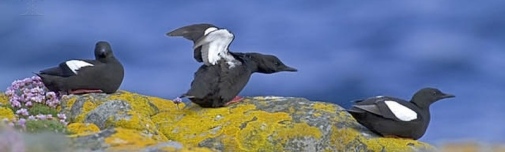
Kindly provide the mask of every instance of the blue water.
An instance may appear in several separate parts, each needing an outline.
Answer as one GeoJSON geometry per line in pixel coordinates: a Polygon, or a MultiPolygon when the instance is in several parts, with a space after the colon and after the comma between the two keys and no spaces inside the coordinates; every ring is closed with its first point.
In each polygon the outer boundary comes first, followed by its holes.
{"type": "Polygon", "coordinates": [[[468,1],[454,0],[438,1],[434,0],[393,2],[315,1],[288,0],[268,1],[179,1],[128,1],[68,0],[64,1],[36,0],[33,6],[26,0],[0,0],[0,44],[2,51],[0,57],[0,88],[7,88],[13,80],[32,76],[32,72],[53,66],[66,59],[73,58],[92,58],[95,41],[106,40],[111,43],[116,55],[124,63],[126,75],[121,89],[171,99],[186,91],[199,64],[192,57],[191,42],[182,38],[166,37],[166,32],[185,25],[206,22],[227,28],[236,35],[230,50],[246,52],[258,52],[277,55],[286,64],[299,69],[298,73],[256,74],[240,95],[246,96],[268,95],[304,97],[313,100],[332,102],[349,108],[351,100],[378,95],[389,95],[409,99],[414,92],[423,87],[436,87],[445,92],[455,94],[456,98],[443,100],[432,105],[432,120],[426,135],[419,140],[434,143],[450,140],[472,139],[484,142],[505,142],[505,69],[505,8],[505,1],[468,1]],[[19,15],[26,13],[36,16],[19,15]]]}

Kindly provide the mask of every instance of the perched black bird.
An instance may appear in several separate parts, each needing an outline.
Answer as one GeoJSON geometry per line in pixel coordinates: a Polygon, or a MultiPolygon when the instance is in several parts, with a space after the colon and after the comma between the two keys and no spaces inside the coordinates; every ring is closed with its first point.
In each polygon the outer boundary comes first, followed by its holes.
{"type": "Polygon", "coordinates": [[[65,91],[71,94],[96,93],[102,92],[107,93],[114,93],[119,89],[124,77],[124,69],[121,63],[115,58],[109,43],[104,41],[98,41],[96,45],[94,53],[95,55],[95,60],[77,59],[68,60],[59,64],[59,66],[42,70],[38,73],[36,73],[42,80],[45,86],[51,91],[59,92],[60,91],[65,91]]]}
{"type": "Polygon", "coordinates": [[[247,83],[251,75],[255,72],[269,74],[284,71],[297,71],[297,69],[287,66],[276,57],[272,55],[266,55],[258,53],[238,53],[229,51],[229,46],[234,38],[233,34],[226,29],[220,28],[210,24],[196,24],[182,27],[168,33],[169,36],[182,36],[194,42],[194,58],[199,62],[205,63],[196,72],[189,91],[178,98],[176,101],[183,97],[187,97],[193,102],[203,107],[222,107],[239,101],[243,98],[237,96],[247,83]]]}
{"type": "Polygon", "coordinates": [[[424,135],[430,121],[430,115],[429,106],[433,103],[441,99],[455,97],[454,95],[442,93],[440,90],[433,88],[423,88],[414,94],[410,102],[397,98],[385,96],[379,96],[357,101],[355,105],[347,111],[358,121],[358,122],[376,134],[386,137],[391,137],[410,138],[416,140],[420,138],[424,135]]]}

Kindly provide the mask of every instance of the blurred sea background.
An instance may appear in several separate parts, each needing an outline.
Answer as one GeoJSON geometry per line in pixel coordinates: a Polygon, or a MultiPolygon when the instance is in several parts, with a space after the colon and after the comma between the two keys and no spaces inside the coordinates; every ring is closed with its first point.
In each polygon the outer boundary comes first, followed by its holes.
{"type": "Polygon", "coordinates": [[[34,72],[56,65],[69,58],[92,58],[95,42],[102,40],[110,42],[117,58],[123,62],[126,74],[121,89],[139,93],[171,99],[188,90],[194,73],[200,64],[192,58],[192,42],[180,37],[167,37],[165,33],[182,26],[198,23],[211,23],[230,30],[236,35],[230,49],[239,52],[257,52],[276,55],[286,64],[298,69],[298,73],[254,74],[240,96],[257,96],[268,95],[304,97],[308,99],[335,103],[348,108],[353,100],[379,95],[387,95],[408,99],[419,89],[425,87],[436,87],[447,93],[456,94],[456,98],[442,100],[431,106],[432,119],[426,134],[419,140],[433,144],[449,141],[472,141],[488,143],[505,143],[505,56],[505,1],[494,0],[478,1],[447,0],[443,1],[430,0],[418,1],[333,1],[329,0],[315,1],[289,0],[265,1],[185,1],[181,0],[159,1],[37,0],[0,0],[0,43],[2,55],[0,55],[0,88],[7,88],[14,80],[32,76],[34,72]]]}

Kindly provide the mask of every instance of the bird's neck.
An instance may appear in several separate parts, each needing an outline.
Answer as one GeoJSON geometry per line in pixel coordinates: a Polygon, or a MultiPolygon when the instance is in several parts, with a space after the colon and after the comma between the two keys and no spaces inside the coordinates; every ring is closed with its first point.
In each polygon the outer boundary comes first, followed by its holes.
{"type": "Polygon", "coordinates": [[[410,102],[415,105],[419,108],[423,110],[427,110],[429,111],[430,104],[425,102],[419,102],[418,100],[412,99],[410,102]]]}
{"type": "Polygon", "coordinates": [[[234,53],[230,53],[243,64],[247,67],[247,69],[251,70],[251,72],[258,72],[259,70],[258,65],[253,58],[255,57],[249,54],[251,53],[242,53],[232,52],[234,53]]]}
{"type": "Polygon", "coordinates": [[[113,57],[102,58],[96,59],[99,61],[103,63],[117,62],[116,58],[112,56],[113,57]]]}

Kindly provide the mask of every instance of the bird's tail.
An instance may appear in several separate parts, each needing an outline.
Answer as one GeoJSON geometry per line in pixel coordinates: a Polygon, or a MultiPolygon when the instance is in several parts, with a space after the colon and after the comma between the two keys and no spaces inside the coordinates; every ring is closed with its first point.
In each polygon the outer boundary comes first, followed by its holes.
{"type": "Polygon", "coordinates": [[[61,77],[50,75],[38,73],[32,72],[36,75],[41,78],[42,82],[47,89],[48,87],[48,90],[56,92],[61,91],[62,84],[57,81],[61,77]]]}
{"type": "Polygon", "coordinates": [[[41,78],[42,78],[41,74],[40,73],[32,72],[34,74],[41,78]]]}
{"type": "Polygon", "coordinates": [[[178,97],[181,98],[193,98],[194,96],[189,95],[186,93],[183,94],[178,97]]]}

